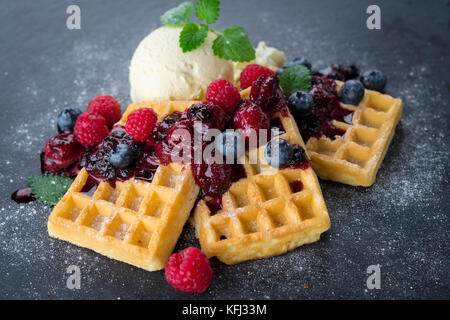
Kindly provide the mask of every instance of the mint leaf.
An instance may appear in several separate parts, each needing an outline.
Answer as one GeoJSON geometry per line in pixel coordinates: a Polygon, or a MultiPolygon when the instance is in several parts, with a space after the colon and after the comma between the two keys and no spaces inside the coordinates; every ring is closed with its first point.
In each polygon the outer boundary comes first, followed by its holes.
{"type": "Polygon", "coordinates": [[[183,52],[187,52],[192,51],[200,46],[205,40],[207,36],[209,29],[206,25],[202,25],[198,26],[197,24],[193,23],[189,23],[184,26],[180,34],[179,40],[179,44],[183,52]]]}
{"type": "Polygon", "coordinates": [[[55,205],[62,197],[69,188],[73,181],[72,179],[65,177],[50,175],[43,175],[41,176],[32,176],[28,177],[28,183],[32,190],[32,192],[36,197],[39,200],[46,205],[51,206],[55,205]]]}
{"type": "Polygon", "coordinates": [[[165,26],[177,26],[182,24],[188,22],[193,12],[194,6],[193,2],[187,1],[182,3],[176,7],[165,12],[161,17],[161,23],[165,26]]]}
{"type": "Polygon", "coordinates": [[[309,69],[304,66],[300,65],[296,65],[289,67],[282,71],[279,75],[280,85],[286,95],[288,96],[294,92],[301,90],[302,91],[308,91],[311,85],[310,73],[309,69]]]}
{"type": "Polygon", "coordinates": [[[212,24],[218,20],[219,14],[220,1],[218,0],[199,0],[197,4],[196,11],[196,15],[198,19],[203,20],[208,24],[212,24]]]}
{"type": "Polygon", "coordinates": [[[241,62],[251,61],[251,60],[255,59],[255,51],[248,38],[243,28],[238,26],[233,26],[220,31],[222,34],[215,39],[213,43],[213,51],[215,55],[226,60],[229,60],[241,62]]]}

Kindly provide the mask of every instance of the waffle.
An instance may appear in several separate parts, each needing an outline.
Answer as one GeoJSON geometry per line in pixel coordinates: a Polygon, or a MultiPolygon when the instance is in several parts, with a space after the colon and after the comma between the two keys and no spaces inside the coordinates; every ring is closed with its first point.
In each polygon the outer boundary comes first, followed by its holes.
{"type": "MultiPolygon", "coordinates": [[[[68,241],[79,246],[88,248],[111,258],[151,271],[162,269],[172,251],[193,206],[199,191],[189,167],[178,164],[171,164],[166,166],[160,165],[157,170],[152,183],[131,178],[124,182],[117,182],[114,188],[107,182],[101,182],[93,194],[81,192],[88,179],[88,172],[83,168],[80,172],[67,192],[53,210],[48,221],[49,236],[68,241]]],[[[119,123],[124,124],[128,115],[137,108],[152,107],[160,119],[174,111],[182,111],[195,102],[189,101],[172,102],[136,103],[129,106],[119,123]]]]}
{"type": "MultiPolygon", "coordinates": [[[[382,162],[394,134],[396,126],[401,116],[402,110],[402,100],[375,91],[365,90],[364,98],[358,106],[347,105],[343,104],[344,108],[354,111],[352,125],[333,120],[335,126],[346,131],[343,137],[339,136],[332,140],[324,136],[318,138],[310,138],[306,145],[314,169],[320,178],[357,186],[371,186],[375,181],[377,172],[382,162]]],[[[336,80],[338,93],[343,83],[336,80]]]]}
{"type": "MultiPolygon", "coordinates": [[[[265,161],[264,155],[265,145],[246,153],[244,167],[247,177],[232,184],[230,188],[222,197],[223,209],[212,215],[205,201],[200,201],[196,207],[193,218],[193,223],[203,251],[210,257],[215,256],[224,263],[233,264],[247,260],[272,256],[284,253],[299,246],[319,240],[321,234],[330,228],[330,221],[319,184],[316,175],[311,167],[305,170],[299,169],[286,169],[278,170],[271,167],[265,161]],[[303,183],[303,190],[294,194],[291,189],[290,183],[299,180],[303,183]],[[250,164],[249,159],[258,155],[258,164],[250,164]]],[[[296,124],[292,116],[284,117],[277,113],[273,116],[279,118],[286,132],[278,137],[288,140],[292,144],[298,144],[305,148],[305,145],[300,135],[296,124]]],[[[241,93],[242,98],[249,94],[249,88],[241,93]]]]}

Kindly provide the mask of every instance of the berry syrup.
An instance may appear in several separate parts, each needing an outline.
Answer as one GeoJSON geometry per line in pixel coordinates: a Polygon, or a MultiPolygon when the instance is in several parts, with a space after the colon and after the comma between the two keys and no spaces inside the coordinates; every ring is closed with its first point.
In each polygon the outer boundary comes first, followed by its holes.
{"type": "Polygon", "coordinates": [[[27,187],[28,188],[19,189],[14,192],[11,196],[11,200],[15,201],[17,203],[27,203],[36,200],[36,199],[32,193],[32,192],[31,188],[27,187]]]}
{"type": "Polygon", "coordinates": [[[351,123],[353,112],[342,107],[341,106],[336,89],[336,84],[334,80],[325,77],[311,76],[311,82],[312,86],[309,92],[313,96],[314,104],[311,114],[306,117],[301,118],[297,118],[300,132],[305,141],[307,141],[312,137],[319,137],[324,135],[332,139],[334,139],[336,135],[342,136],[345,132],[345,131],[335,126],[332,121],[335,120],[348,123],[351,123]]]}

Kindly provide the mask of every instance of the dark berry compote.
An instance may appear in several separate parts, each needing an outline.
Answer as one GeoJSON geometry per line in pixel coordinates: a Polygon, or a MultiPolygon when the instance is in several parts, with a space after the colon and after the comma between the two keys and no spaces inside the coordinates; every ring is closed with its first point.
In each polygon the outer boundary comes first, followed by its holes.
{"type": "Polygon", "coordinates": [[[298,145],[294,145],[293,148],[292,158],[291,159],[286,167],[286,168],[295,169],[301,169],[305,170],[309,168],[310,164],[304,148],[298,145]]]}
{"type": "Polygon", "coordinates": [[[334,80],[323,76],[311,76],[311,87],[309,92],[313,96],[314,104],[311,113],[304,117],[297,117],[296,119],[301,134],[306,143],[311,137],[319,137],[324,135],[332,139],[334,139],[337,134],[341,136],[346,132],[333,124],[333,120],[344,122],[351,123],[352,111],[343,108],[340,103],[336,88],[336,84],[334,80]]]}
{"type": "Polygon", "coordinates": [[[87,149],[81,145],[76,141],[72,132],[65,132],[53,137],[46,142],[44,150],[41,154],[41,172],[44,174],[51,174],[64,176],[74,178],[78,173],[81,167],[80,164],[83,154],[87,149]]]}
{"type": "Polygon", "coordinates": [[[97,183],[101,181],[109,181],[113,186],[116,181],[124,181],[132,177],[143,180],[152,181],[155,172],[159,164],[154,149],[153,145],[139,142],[133,139],[125,130],[123,126],[118,125],[113,128],[109,134],[96,149],[91,152],[86,152],[81,163],[89,173],[90,177],[94,179],[97,183]],[[130,158],[125,167],[114,166],[111,160],[111,155],[117,151],[119,145],[126,145],[130,151],[125,155],[130,158]]]}
{"type": "Polygon", "coordinates": [[[319,76],[324,76],[328,78],[336,80],[345,81],[358,78],[359,76],[359,69],[354,65],[353,64],[348,66],[337,64],[336,64],[331,65],[331,66],[320,71],[312,71],[312,75],[319,76]]]}

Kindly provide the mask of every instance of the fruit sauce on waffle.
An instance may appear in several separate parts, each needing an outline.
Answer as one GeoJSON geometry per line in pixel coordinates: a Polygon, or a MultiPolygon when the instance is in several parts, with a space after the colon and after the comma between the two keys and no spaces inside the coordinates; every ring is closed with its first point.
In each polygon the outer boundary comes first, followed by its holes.
{"type": "Polygon", "coordinates": [[[351,123],[353,112],[342,107],[340,103],[336,88],[336,83],[333,79],[322,76],[311,76],[311,87],[309,92],[313,96],[314,104],[311,114],[305,117],[296,119],[297,121],[300,132],[306,142],[311,137],[319,137],[324,135],[334,140],[336,134],[342,136],[345,132],[345,131],[335,126],[332,121],[336,120],[344,122],[351,123]]]}
{"type": "MultiPolygon", "coordinates": [[[[226,112],[219,106],[208,100],[194,104],[182,112],[174,112],[155,124],[146,142],[137,141],[127,131],[128,127],[116,124],[98,146],[82,146],[77,140],[73,132],[64,132],[48,140],[41,155],[41,170],[43,174],[54,174],[74,178],[83,166],[89,174],[88,180],[81,191],[87,193],[92,192],[101,181],[107,181],[114,187],[116,182],[133,178],[151,182],[159,165],[169,165],[172,161],[171,157],[174,147],[181,142],[189,144],[189,140],[183,139],[175,133],[177,129],[185,129],[194,137],[194,131],[203,135],[208,129],[217,129],[222,132],[228,129],[238,129],[245,133],[247,129],[268,129],[270,139],[275,128],[279,134],[286,133],[279,118],[273,116],[279,112],[283,118],[289,116],[288,102],[279,85],[278,75],[260,75],[252,85],[249,99],[240,99],[232,113],[226,112]],[[237,112],[245,104],[257,105],[250,112],[237,112]],[[126,159],[123,165],[114,165],[113,153],[119,161],[126,159]],[[125,147],[125,156],[119,153],[125,147]],[[201,121],[201,126],[193,124],[201,121]]],[[[186,164],[191,164],[191,169],[196,182],[200,188],[199,199],[205,199],[214,212],[222,208],[221,197],[229,188],[233,182],[246,177],[245,170],[241,164],[227,164],[209,163],[204,159],[201,164],[195,164],[193,154],[197,151],[203,151],[206,146],[215,140],[200,143],[202,150],[195,150],[199,147],[191,137],[189,149],[191,153],[186,164]]],[[[293,158],[285,168],[308,168],[309,164],[303,149],[298,146],[294,146],[293,158]]]]}

